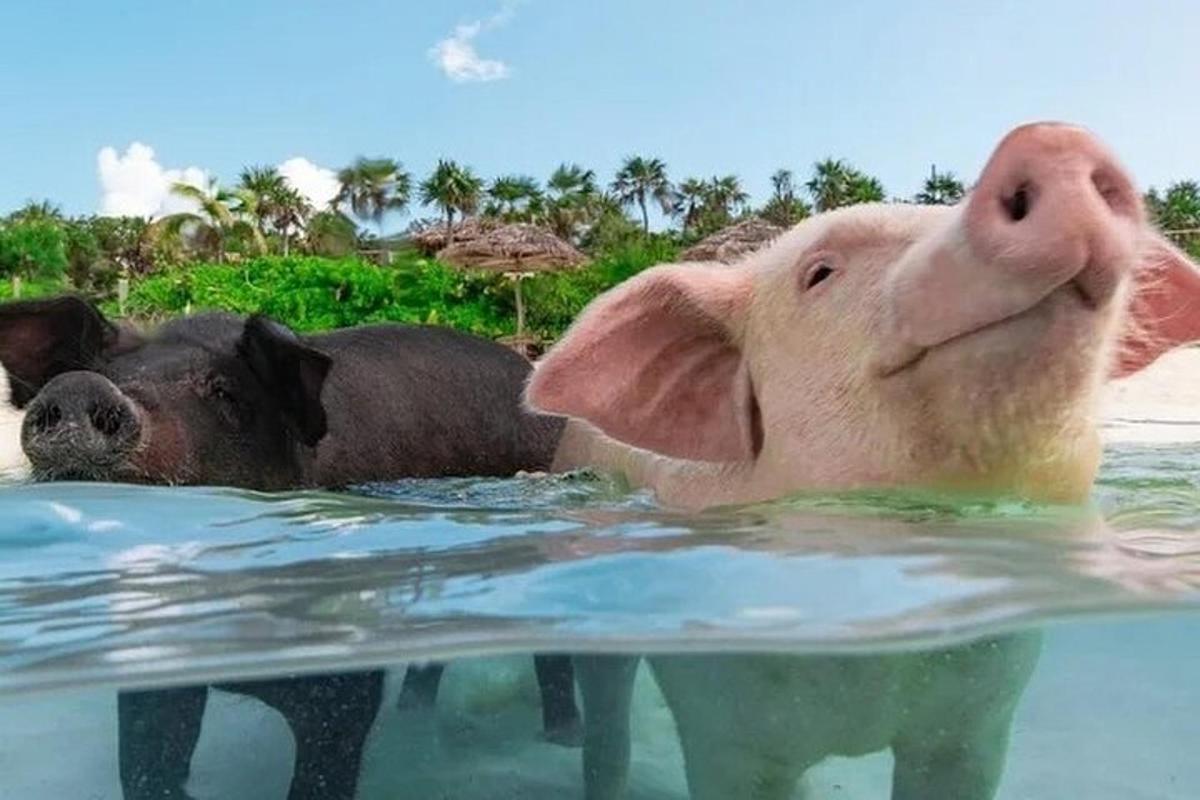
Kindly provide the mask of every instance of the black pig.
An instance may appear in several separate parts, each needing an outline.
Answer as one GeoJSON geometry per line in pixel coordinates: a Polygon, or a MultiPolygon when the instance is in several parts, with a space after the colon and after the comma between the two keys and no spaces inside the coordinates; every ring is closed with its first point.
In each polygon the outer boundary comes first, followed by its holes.
{"type": "MultiPolygon", "coordinates": [[[[527,413],[520,397],[530,366],[524,358],[498,344],[442,328],[382,324],[302,337],[262,316],[200,315],[169,322],[148,335],[109,322],[88,302],[69,296],[0,305],[0,359],[8,378],[12,406],[24,414],[21,441],[35,478],[230,486],[264,490],[344,486],[413,477],[496,476],[549,468],[561,432],[562,420],[527,413]]],[[[352,798],[356,788],[363,744],[380,705],[382,672],[374,671],[225,684],[221,688],[256,696],[284,713],[298,744],[290,800],[352,798]]],[[[181,798],[205,707],[207,686],[121,693],[119,700],[121,781],[127,800],[181,798]]],[[[537,656],[536,661],[547,734],[562,742],[578,724],[570,659],[563,656],[537,656]]],[[[417,702],[433,700],[439,668],[413,670],[404,695],[417,702]]]]}

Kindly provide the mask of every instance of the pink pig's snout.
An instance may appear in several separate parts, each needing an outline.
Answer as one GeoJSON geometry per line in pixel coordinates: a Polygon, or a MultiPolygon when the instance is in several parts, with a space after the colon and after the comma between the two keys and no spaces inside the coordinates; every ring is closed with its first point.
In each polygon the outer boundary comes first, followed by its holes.
{"type": "Polygon", "coordinates": [[[888,295],[892,340],[882,348],[880,369],[887,375],[913,362],[926,350],[1030,310],[1057,289],[1070,286],[1088,309],[1102,309],[1109,304],[1125,276],[1131,272],[1144,219],[1141,199],[1127,175],[1104,145],[1083,129],[1061,124],[1043,123],[1018,127],[1002,140],[987,163],[976,186],[949,226],[925,242],[917,243],[889,278],[888,295]]]}
{"type": "Polygon", "coordinates": [[[1143,219],[1142,201],[1128,176],[1103,144],[1085,130],[1062,124],[1032,124],[1015,129],[997,146],[967,204],[965,222],[967,239],[976,258],[1014,281],[1028,281],[1031,294],[1051,290],[1074,278],[1088,301],[1099,307],[1109,300],[1134,259],[1134,231],[1143,219]]]}

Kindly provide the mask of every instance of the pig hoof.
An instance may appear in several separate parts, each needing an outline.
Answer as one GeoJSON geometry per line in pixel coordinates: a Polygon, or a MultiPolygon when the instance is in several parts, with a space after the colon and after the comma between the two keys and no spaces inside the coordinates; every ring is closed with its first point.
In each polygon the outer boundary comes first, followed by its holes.
{"type": "Polygon", "coordinates": [[[583,727],[577,719],[564,724],[547,729],[543,732],[543,737],[547,742],[568,748],[581,748],[583,743],[583,727]]]}

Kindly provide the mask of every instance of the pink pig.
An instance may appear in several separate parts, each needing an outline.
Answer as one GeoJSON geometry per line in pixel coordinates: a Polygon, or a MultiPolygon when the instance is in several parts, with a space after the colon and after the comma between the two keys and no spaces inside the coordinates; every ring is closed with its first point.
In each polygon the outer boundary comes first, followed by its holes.
{"type": "MultiPolygon", "coordinates": [[[[1000,142],[969,197],[957,206],[865,205],[823,214],[804,222],[736,267],[685,263],[656,267],[598,298],[536,368],[526,394],[531,407],[571,418],[554,467],[591,466],[621,472],[669,505],[690,508],[769,499],[795,491],[900,486],[992,493],[1046,501],[1081,502],[1091,489],[1101,452],[1095,417],[1098,387],[1107,376],[1133,373],[1179,343],[1200,339],[1200,272],[1146,224],[1139,192],[1110,152],[1087,132],[1064,124],[1018,127],[1000,142]]],[[[898,800],[989,800],[1002,773],[1012,715],[1038,656],[1038,635],[1021,634],[927,652],[865,657],[657,656],[648,659],[677,720],[693,799],[788,798],[802,772],[830,755],[858,755],[889,748],[895,757],[892,797],[898,800]]],[[[609,800],[622,795],[628,763],[628,712],[636,658],[580,656],[577,660],[586,711],[585,778],[588,800],[609,800]]]]}

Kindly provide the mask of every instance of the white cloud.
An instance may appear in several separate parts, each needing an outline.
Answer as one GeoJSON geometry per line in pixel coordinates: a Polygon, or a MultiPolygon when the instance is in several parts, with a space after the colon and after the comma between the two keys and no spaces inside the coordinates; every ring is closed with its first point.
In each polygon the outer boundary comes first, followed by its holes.
{"type": "Polygon", "coordinates": [[[208,185],[208,173],[195,166],[179,169],[167,169],[157,162],[153,148],[139,142],[133,142],[122,155],[114,147],[105,147],[98,153],[97,164],[101,193],[99,213],[105,216],[123,216],[158,217],[194,208],[190,202],[173,195],[170,190],[172,185],[180,182],[202,187],[208,185]]]}
{"type": "Polygon", "coordinates": [[[317,165],[303,157],[294,157],[283,162],[278,168],[279,172],[294,189],[304,195],[313,207],[319,210],[324,210],[340,190],[340,184],[334,171],[317,165]]]}
{"type": "Polygon", "coordinates": [[[504,79],[511,74],[510,68],[503,61],[481,57],[475,47],[474,41],[481,32],[498,27],[508,22],[514,14],[520,0],[509,0],[502,3],[501,8],[496,14],[488,18],[457,26],[450,36],[436,43],[429,51],[430,58],[452,81],[460,83],[471,82],[486,82],[504,79]]]}
{"type": "MultiPolygon", "coordinates": [[[[112,147],[105,147],[98,152],[97,163],[101,194],[98,212],[104,216],[134,216],[156,218],[179,212],[195,210],[195,203],[172,194],[171,187],[176,183],[185,183],[200,187],[209,186],[209,172],[199,167],[192,166],[180,169],[168,169],[159,163],[152,148],[140,142],[134,142],[122,154],[112,147]]],[[[317,209],[324,209],[340,189],[335,172],[301,157],[293,157],[278,166],[279,173],[317,209]]]]}

